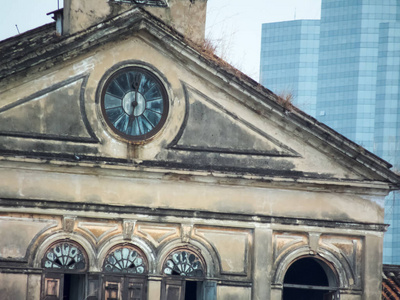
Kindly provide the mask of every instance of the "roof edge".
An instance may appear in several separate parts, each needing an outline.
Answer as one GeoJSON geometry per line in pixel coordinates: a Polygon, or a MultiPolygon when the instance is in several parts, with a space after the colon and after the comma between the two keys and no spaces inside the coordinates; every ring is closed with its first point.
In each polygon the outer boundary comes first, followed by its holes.
{"type": "MultiPolygon", "coordinates": [[[[388,180],[392,185],[392,189],[400,189],[400,176],[389,170],[392,165],[309,115],[289,103],[283,102],[277,95],[214,54],[207,51],[203,45],[199,45],[187,39],[181,34],[148,12],[139,7],[134,8],[77,33],[59,38],[57,44],[49,44],[41,47],[41,51],[34,49],[18,61],[6,64],[6,68],[0,69],[0,79],[15,75],[19,73],[52,60],[56,62],[74,58],[82,52],[86,52],[106,42],[118,39],[122,33],[131,32],[134,27],[137,31],[146,29],[151,33],[149,26],[159,31],[163,36],[168,35],[168,41],[180,46],[183,52],[187,52],[199,58],[201,62],[212,68],[218,68],[218,76],[223,77],[227,82],[233,83],[242,90],[245,85],[247,93],[254,96],[265,105],[273,107],[274,112],[279,114],[283,117],[289,119],[300,126],[314,137],[324,141],[343,154],[388,180]],[[110,30],[116,35],[103,34],[106,30],[110,30]]],[[[0,43],[0,48],[6,43],[28,36],[32,33],[47,29],[53,22],[20,35],[7,39],[0,43]]]]}

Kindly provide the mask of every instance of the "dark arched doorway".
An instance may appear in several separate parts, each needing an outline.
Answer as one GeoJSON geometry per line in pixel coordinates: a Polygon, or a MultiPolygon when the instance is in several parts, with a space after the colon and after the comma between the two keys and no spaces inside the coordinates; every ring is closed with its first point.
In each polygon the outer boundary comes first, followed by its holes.
{"type": "Polygon", "coordinates": [[[329,266],[324,261],[310,257],[306,257],[298,260],[291,264],[284,277],[283,292],[282,300],[339,300],[339,293],[338,289],[337,278],[335,274],[329,266]]]}

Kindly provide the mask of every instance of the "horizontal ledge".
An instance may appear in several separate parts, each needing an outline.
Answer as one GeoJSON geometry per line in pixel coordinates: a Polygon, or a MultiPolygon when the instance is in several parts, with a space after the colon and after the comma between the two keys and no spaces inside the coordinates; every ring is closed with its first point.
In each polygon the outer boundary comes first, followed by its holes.
{"type": "Polygon", "coordinates": [[[311,290],[322,290],[331,291],[335,291],[339,290],[339,287],[320,286],[312,285],[291,284],[290,284],[284,284],[283,287],[286,288],[306,289],[311,290]]]}
{"type": "Polygon", "coordinates": [[[65,214],[65,211],[101,212],[114,213],[122,215],[127,214],[137,214],[161,217],[167,217],[171,216],[185,218],[196,218],[208,220],[213,219],[217,220],[242,222],[249,223],[259,223],[288,225],[299,226],[305,226],[331,228],[337,228],[349,230],[362,230],[382,232],[386,231],[388,225],[377,223],[366,223],[339,221],[308,219],[261,215],[257,215],[208,211],[189,210],[165,208],[160,208],[137,206],[127,206],[109,205],[94,203],[80,203],[62,202],[39,199],[18,199],[2,198],[0,201],[0,206],[16,208],[32,208],[44,210],[59,209],[61,214],[65,214]]]}
{"type": "MultiPolygon", "coordinates": [[[[21,151],[0,150],[0,162],[9,163],[23,163],[36,164],[35,169],[37,170],[42,169],[48,171],[50,166],[67,167],[66,173],[71,172],[71,166],[77,167],[74,172],[82,175],[93,172],[92,167],[99,167],[96,172],[119,171],[129,172],[129,176],[136,176],[131,171],[141,171],[142,176],[156,176],[161,177],[166,174],[191,176],[190,177],[200,182],[208,181],[206,177],[216,179],[224,179],[224,183],[228,185],[233,184],[247,185],[250,181],[259,186],[283,186],[289,189],[296,189],[317,191],[340,192],[345,192],[350,190],[354,190],[361,194],[385,195],[393,188],[389,182],[376,181],[372,180],[352,180],[340,178],[333,178],[323,175],[298,171],[289,171],[269,169],[245,168],[239,168],[231,166],[210,166],[190,165],[165,161],[133,160],[120,158],[102,157],[90,155],[84,155],[52,153],[44,153],[21,151]]],[[[121,173],[113,175],[119,177],[125,177],[121,173]]]]}

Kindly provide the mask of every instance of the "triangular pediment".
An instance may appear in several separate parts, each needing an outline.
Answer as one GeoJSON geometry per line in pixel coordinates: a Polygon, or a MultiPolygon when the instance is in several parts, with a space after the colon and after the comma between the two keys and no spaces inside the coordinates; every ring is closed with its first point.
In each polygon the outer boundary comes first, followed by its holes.
{"type": "Polygon", "coordinates": [[[186,114],[184,122],[178,135],[170,146],[172,149],[181,150],[204,152],[226,153],[240,155],[279,156],[299,156],[299,154],[288,146],[281,143],[276,139],[261,130],[239,116],[229,111],[216,101],[210,98],[187,84],[183,83],[184,88],[186,91],[186,114]]]}
{"type": "Polygon", "coordinates": [[[61,141],[95,143],[97,140],[87,121],[84,111],[84,104],[81,92],[87,80],[87,76],[77,76],[64,81],[60,82],[41,91],[19,100],[8,104],[0,108],[0,135],[4,136],[61,141]]]}
{"type": "MultiPolygon", "coordinates": [[[[363,181],[384,181],[397,182],[398,178],[389,169],[389,164],[297,109],[289,108],[278,101],[277,96],[244,75],[237,76],[238,71],[229,67],[218,58],[204,55],[199,47],[187,42],[184,38],[147,13],[136,9],[119,16],[102,24],[48,46],[57,49],[63,48],[63,57],[69,63],[51,70],[53,83],[44,88],[14,99],[11,91],[4,92],[5,98],[0,100],[0,151],[4,153],[17,153],[46,156],[100,162],[119,163],[132,168],[156,168],[162,172],[181,170],[188,172],[221,172],[221,174],[291,179],[350,182],[363,181]],[[170,111],[164,128],[151,140],[140,143],[132,143],[110,131],[99,106],[102,87],[108,76],[127,62],[141,66],[151,72],[155,71],[165,84],[171,99],[170,111]]],[[[8,78],[27,69],[27,61],[23,59],[12,71],[0,68],[0,75],[7,79],[0,84],[0,88],[7,82],[8,78]]],[[[55,52],[45,57],[44,50],[37,59],[49,65],[59,59],[55,52]]],[[[36,83],[25,81],[23,85],[31,89],[36,83]]]]}
{"type": "Polygon", "coordinates": [[[290,178],[312,178],[320,180],[334,180],[347,177],[353,180],[359,180],[363,177],[359,172],[355,172],[328,157],[295,135],[289,128],[290,124],[287,118],[272,121],[273,113],[268,112],[262,117],[230,95],[218,93],[219,97],[215,97],[216,93],[212,92],[210,86],[207,86],[207,91],[203,92],[186,82],[180,81],[185,95],[185,108],[183,120],[172,142],[158,153],[154,159],[142,161],[142,164],[151,166],[179,168],[183,169],[242,174],[253,174],[259,176],[290,178]]]}

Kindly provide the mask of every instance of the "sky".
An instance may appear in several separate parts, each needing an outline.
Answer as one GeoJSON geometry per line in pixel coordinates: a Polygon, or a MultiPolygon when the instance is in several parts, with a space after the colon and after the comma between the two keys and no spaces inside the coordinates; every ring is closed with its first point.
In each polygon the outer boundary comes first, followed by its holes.
{"type": "MultiPolygon", "coordinates": [[[[297,19],[320,19],[321,0],[254,0],[250,1],[236,0],[208,0],[206,32],[206,37],[217,46],[217,54],[243,72],[258,81],[259,75],[259,68],[261,37],[261,24],[266,23],[292,20],[297,19]]],[[[63,0],[12,0],[3,2],[0,11],[0,41],[7,38],[37,27],[53,21],[47,13],[58,9],[58,1],[62,7],[63,0]]]]}

